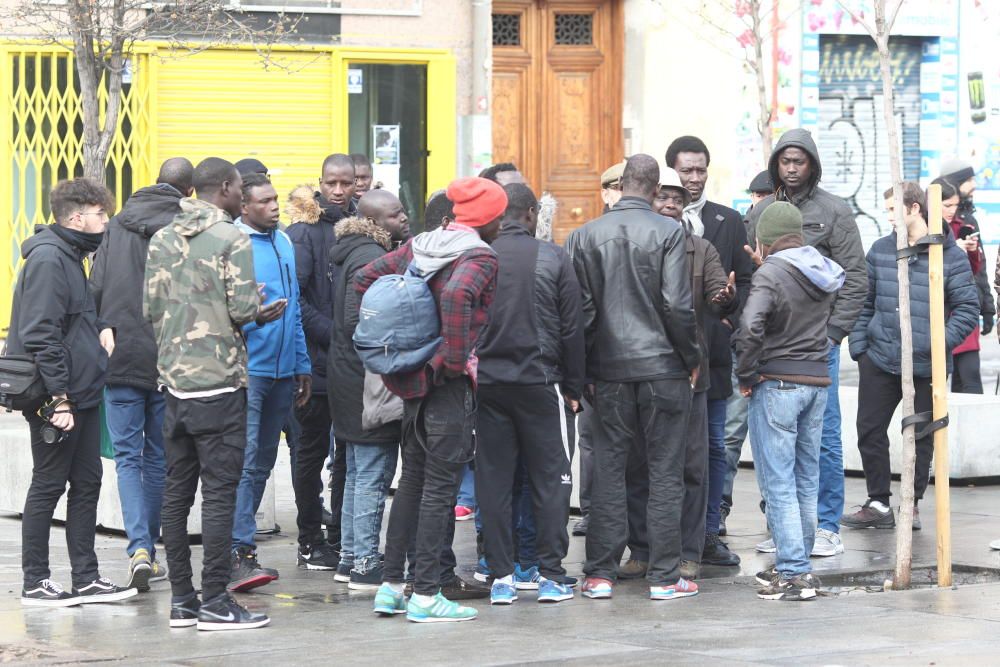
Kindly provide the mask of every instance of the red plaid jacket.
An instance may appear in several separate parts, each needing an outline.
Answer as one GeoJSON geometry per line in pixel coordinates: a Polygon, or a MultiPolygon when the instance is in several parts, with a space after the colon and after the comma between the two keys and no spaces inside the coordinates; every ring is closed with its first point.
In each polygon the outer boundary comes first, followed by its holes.
{"type": "MultiPolygon", "coordinates": [[[[469,362],[479,338],[488,323],[489,309],[494,297],[498,263],[495,254],[485,249],[474,249],[463,254],[454,262],[437,273],[428,283],[430,289],[438,305],[443,342],[427,365],[422,369],[408,373],[383,376],[386,387],[404,400],[424,397],[432,386],[442,384],[447,377],[456,377],[466,373],[469,362]]],[[[363,295],[375,280],[384,275],[404,273],[413,258],[411,241],[396,250],[372,262],[356,274],[354,285],[359,294],[363,295]]]]}

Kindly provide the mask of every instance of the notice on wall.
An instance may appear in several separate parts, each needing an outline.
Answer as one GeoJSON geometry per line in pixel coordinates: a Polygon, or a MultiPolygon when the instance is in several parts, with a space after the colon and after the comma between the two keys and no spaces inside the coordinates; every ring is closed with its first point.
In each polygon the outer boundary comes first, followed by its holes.
{"type": "Polygon", "coordinates": [[[375,160],[377,164],[396,165],[400,163],[400,125],[373,125],[372,128],[375,160]]]}
{"type": "Polygon", "coordinates": [[[348,94],[363,94],[363,70],[361,69],[352,68],[347,70],[347,90],[348,94]]]}

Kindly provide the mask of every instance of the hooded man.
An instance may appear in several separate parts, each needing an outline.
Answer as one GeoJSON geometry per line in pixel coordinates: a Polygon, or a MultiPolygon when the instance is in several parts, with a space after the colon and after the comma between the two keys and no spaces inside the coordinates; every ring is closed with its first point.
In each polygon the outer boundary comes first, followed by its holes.
{"type": "Polygon", "coordinates": [[[192,194],[193,165],[186,158],[170,158],[162,164],[156,184],[136,191],[109,222],[104,239],[94,258],[90,275],[90,287],[99,314],[116,332],[118,353],[110,358],[108,384],[105,391],[106,424],[114,449],[123,520],[129,541],[127,552],[130,558],[128,586],[147,592],[150,582],[166,579],[166,568],[157,561],[155,543],[160,535],[160,519],[166,471],[163,440],[164,397],[157,389],[157,348],[152,326],[142,315],[143,281],[149,243],[152,236],[170,223],[179,212],[181,199],[192,194]]]}
{"type": "MultiPolygon", "coordinates": [[[[844,507],[844,478],[839,397],[840,342],[851,330],[863,306],[867,289],[864,253],[857,224],[850,209],[844,200],[819,187],[822,171],[818,150],[810,133],[803,129],[793,129],[784,133],[777,143],[771,156],[768,169],[776,188],[775,194],[764,199],[751,210],[748,216],[750,249],[756,244],[756,225],[762,213],[775,201],[786,201],[797,207],[803,217],[802,232],[805,244],[815,247],[823,256],[833,260],[844,269],[846,276],[843,288],[836,294],[828,324],[829,352],[828,357],[829,373],[832,383],[829,387],[824,416],[820,463],[818,530],[812,556],[831,556],[842,553],[844,548],[839,535],[840,521],[844,507]]],[[[759,551],[770,552],[775,547],[769,540],[757,546],[759,551]]]]}
{"type": "Polygon", "coordinates": [[[424,277],[438,307],[442,341],[430,361],[415,371],[382,376],[388,389],[404,400],[402,452],[403,470],[392,506],[386,541],[383,584],[377,592],[374,610],[379,614],[407,613],[408,619],[415,622],[465,621],[476,618],[477,612],[445,598],[441,591],[441,554],[449,531],[453,529],[455,500],[465,465],[473,458],[476,408],[477,357],[475,350],[488,321],[495,288],[498,259],[489,245],[496,237],[508,202],[503,187],[484,178],[455,179],[448,187],[447,196],[454,204],[454,221],[444,228],[418,235],[411,242],[365,266],[353,280],[359,297],[381,276],[404,273],[412,262],[414,271],[424,277]],[[415,533],[416,545],[413,592],[408,604],[404,595],[404,562],[415,533]]]}
{"type": "Polygon", "coordinates": [[[764,261],[755,273],[735,338],[740,393],[750,398],[750,437],[755,463],[761,467],[756,477],[767,506],[767,519],[776,547],[776,566],[757,575],[761,587],[757,597],[769,600],[808,600],[816,597],[820,583],[812,574],[809,558],[815,537],[821,427],[830,378],[826,363],[829,355],[828,324],[830,306],[845,280],[843,268],[803,242],[803,216],[795,206],[784,201],[773,203],[757,218],[756,249],[764,261]]]}

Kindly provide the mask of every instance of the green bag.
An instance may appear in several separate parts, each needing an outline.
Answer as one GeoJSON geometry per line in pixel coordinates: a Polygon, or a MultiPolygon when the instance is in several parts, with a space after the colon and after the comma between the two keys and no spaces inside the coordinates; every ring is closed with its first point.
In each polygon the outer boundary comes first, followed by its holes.
{"type": "Polygon", "coordinates": [[[101,436],[101,442],[100,451],[101,457],[111,460],[114,460],[114,447],[107,426],[106,413],[103,399],[100,404],[101,436]]]}

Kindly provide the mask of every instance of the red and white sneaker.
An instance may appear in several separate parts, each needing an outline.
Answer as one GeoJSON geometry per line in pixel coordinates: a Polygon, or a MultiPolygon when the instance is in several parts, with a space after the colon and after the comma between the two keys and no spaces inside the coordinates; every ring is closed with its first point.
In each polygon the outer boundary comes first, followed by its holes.
{"type": "Polygon", "coordinates": [[[587,577],[584,582],[581,588],[581,592],[583,596],[593,599],[610,599],[613,595],[613,582],[607,579],[598,577],[587,577]]]}
{"type": "Polygon", "coordinates": [[[683,578],[679,578],[675,584],[664,586],[650,586],[650,600],[668,600],[694,596],[698,594],[698,585],[683,578]]]}
{"type": "Polygon", "coordinates": [[[475,510],[472,508],[460,505],[456,505],[454,510],[455,514],[455,521],[463,521],[472,519],[475,515],[475,510]]]}

